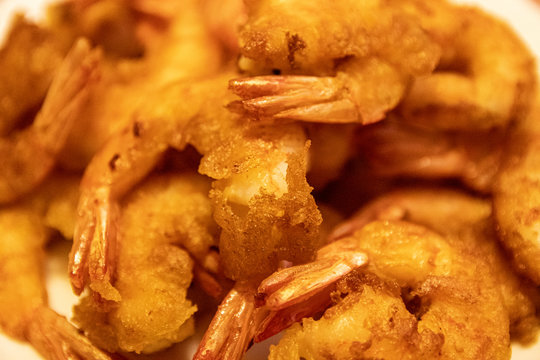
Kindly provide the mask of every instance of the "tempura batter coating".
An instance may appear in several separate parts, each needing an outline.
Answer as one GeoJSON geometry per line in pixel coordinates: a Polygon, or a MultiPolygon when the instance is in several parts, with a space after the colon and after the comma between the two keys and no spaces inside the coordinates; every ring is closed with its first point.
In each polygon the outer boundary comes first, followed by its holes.
{"type": "Polygon", "coordinates": [[[51,31],[40,27],[27,21],[21,16],[17,16],[13,21],[10,33],[0,52],[0,135],[5,135],[13,129],[18,124],[24,123],[25,117],[30,115],[38,109],[45,96],[51,82],[65,54],[68,50],[54,35],[51,31]]]}
{"type": "Polygon", "coordinates": [[[384,292],[375,299],[369,298],[378,291],[367,291],[361,306],[355,306],[352,311],[346,296],[341,302],[341,296],[336,296],[338,304],[326,312],[321,320],[304,319],[304,327],[297,326],[287,332],[278,345],[272,348],[270,359],[294,359],[302,357],[309,360],[326,358],[347,359],[363,357],[399,359],[412,354],[411,358],[470,359],[510,359],[508,324],[501,297],[487,268],[473,258],[453,248],[441,237],[425,228],[402,222],[372,222],[346,240],[350,247],[365,251],[368,255],[369,261],[366,273],[374,275],[384,282],[398,287],[393,300],[388,300],[384,292]],[[413,316],[409,317],[402,313],[405,303],[413,316]],[[384,319],[389,320],[386,326],[379,322],[384,319]],[[392,312],[401,314],[394,319],[392,312]],[[396,299],[400,306],[396,306],[396,299]]]}
{"type": "Polygon", "coordinates": [[[248,2],[249,13],[248,20],[240,33],[240,46],[243,57],[239,61],[239,67],[250,75],[274,75],[250,77],[231,81],[231,88],[242,97],[241,107],[249,116],[259,120],[276,119],[288,119],[312,122],[345,123],[353,122],[367,124],[383,119],[385,114],[399,103],[414,76],[428,75],[436,66],[440,53],[438,45],[418,26],[417,21],[392,3],[375,0],[356,1],[346,0],[327,2],[315,2],[303,0],[282,1],[264,0],[248,2]]]}
{"type": "Polygon", "coordinates": [[[224,230],[221,236],[220,250],[226,275],[234,279],[246,279],[254,276],[263,277],[273,272],[281,260],[304,262],[310,260],[319,244],[318,227],[322,221],[306,180],[307,141],[301,127],[296,125],[280,128],[266,127],[246,122],[242,117],[229,112],[224,108],[234,97],[227,90],[227,82],[232,73],[225,72],[219,76],[196,82],[176,82],[162,88],[156,96],[161,106],[148,105],[142,108],[129,126],[109,140],[89,165],[83,178],[79,206],[79,221],[75,231],[74,244],[70,257],[70,272],[73,288],[80,293],[87,283],[110,283],[113,278],[115,262],[114,248],[117,209],[116,204],[134,185],[148,174],[160,159],[169,146],[183,151],[189,143],[203,156],[198,172],[218,180],[214,185],[215,219],[224,230]],[[271,235],[251,237],[247,233],[271,235]],[[271,209],[260,208],[262,203],[270,205],[271,209]],[[91,253],[91,247],[102,249],[91,253]]]}
{"type": "Polygon", "coordinates": [[[517,118],[523,117],[528,111],[534,95],[534,89],[536,82],[534,58],[518,36],[507,24],[477,8],[456,5],[444,0],[423,1],[419,0],[398,0],[405,11],[418,18],[419,23],[442,47],[441,61],[434,73],[429,76],[416,79],[400,107],[407,121],[441,129],[462,130],[504,128],[517,118]]]}
{"type": "Polygon", "coordinates": [[[320,244],[318,228],[322,220],[306,180],[308,148],[309,144],[303,129],[297,125],[274,127],[247,123],[240,117],[225,113],[214,118],[195,119],[187,131],[193,138],[192,143],[204,156],[198,171],[215,179],[211,196],[215,204],[215,219],[223,229],[220,242],[220,251],[227,276],[236,280],[267,276],[276,269],[280,260],[287,260],[295,263],[309,261],[320,244]]]}
{"type": "MultiPolygon", "coordinates": [[[[94,346],[71,325],[64,317],[59,315],[48,307],[44,278],[44,269],[45,245],[53,233],[51,227],[47,226],[44,217],[53,210],[48,206],[57,203],[63,203],[61,199],[64,195],[61,190],[51,194],[44,188],[28,197],[21,203],[0,208],[0,284],[0,329],[8,335],[20,341],[27,341],[45,358],[51,360],[79,360],[83,359],[102,360],[112,360],[109,356],[94,346]]],[[[73,184],[68,177],[62,177],[59,183],[73,184]]],[[[48,183],[45,188],[55,188],[48,183]]]]}
{"type": "Polygon", "coordinates": [[[252,71],[251,67],[262,69],[278,69],[284,73],[295,72],[323,75],[333,74],[337,61],[350,57],[365,59],[372,57],[380,58],[410,74],[425,74],[432,70],[438,57],[439,49],[415,22],[414,18],[409,17],[397,7],[379,0],[343,0],[328,2],[317,2],[302,0],[280,1],[276,0],[248,1],[249,18],[240,33],[241,54],[257,63],[248,62],[247,70],[252,71]]]}
{"type": "Polygon", "coordinates": [[[512,132],[505,151],[506,158],[499,173],[494,193],[495,216],[499,227],[499,232],[504,245],[510,252],[516,269],[539,285],[540,281],[540,241],[539,230],[540,218],[539,214],[540,204],[539,170],[540,166],[540,94],[537,94],[533,109],[530,115],[512,132]]]}
{"type": "Polygon", "coordinates": [[[210,195],[215,204],[215,219],[223,229],[220,242],[220,251],[227,275],[233,279],[248,279],[267,275],[277,268],[281,259],[296,263],[310,261],[320,242],[318,227],[322,221],[306,179],[308,147],[303,131],[298,125],[278,128],[253,128],[232,136],[230,140],[218,145],[201,161],[201,170],[211,176],[218,179],[213,185],[213,189],[210,195]]]}
{"type": "Polygon", "coordinates": [[[42,263],[44,256],[43,247],[50,234],[48,229],[39,221],[39,217],[31,211],[15,207],[11,209],[3,209],[0,213],[0,227],[4,229],[0,238],[1,243],[0,264],[0,308],[3,314],[0,320],[0,326],[4,332],[16,338],[25,340],[25,328],[29,319],[25,317],[32,316],[33,311],[41,305],[46,297],[46,292],[43,284],[42,263]],[[12,276],[18,273],[25,276],[12,276]],[[34,255],[29,258],[28,254],[34,255]]]}
{"type": "Polygon", "coordinates": [[[535,340],[540,321],[535,310],[540,296],[540,290],[512,270],[510,260],[500,245],[496,234],[491,201],[466,194],[457,190],[423,187],[425,188],[406,188],[392,191],[378,198],[366,206],[350,219],[334,230],[334,236],[344,236],[367,222],[374,220],[404,220],[419,224],[445,236],[450,245],[476,258],[478,262],[485,262],[489,267],[502,294],[504,306],[510,321],[510,332],[512,339],[526,343],[535,340]]]}
{"type": "Polygon", "coordinates": [[[341,284],[341,295],[346,297],[336,305],[326,311],[322,318],[316,321],[311,318],[306,319],[301,323],[296,323],[287,331],[277,347],[272,347],[270,360],[307,359],[349,359],[382,358],[389,360],[398,359],[433,359],[437,357],[444,341],[444,337],[429,330],[418,331],[417,319],[407,309],[399,296],[399,288],[386,284],[372,275],[349,279],[352,288],[347,288],[346,281],[341,284]]]}
{"type": "MultiPolygon", "coordinates": [[[[161,88],[167,84],[184,79],[194,79],[212,74],[220,68],[223,60],[221,50],[215,40],[211,36],[203,21],[200,6],[195,0],[170,1],[175,12],[168,15],[172,16],[159,32],[153,36],[142,57],[125,59],[108,56],[100,64],[100,80],[92,89],[90,99],[85,111],[70,133],[65,149],[60,155],[61,164],[68,169],[82,170],[110,136],[122,130],[137,114],[143,104],[150,103],[155,107],[166,107],[161,103],[162,97],[153,98],[153,94],[159,93],[161,88]]],[[[128,2],[122,6],[128,6],[128,2]]],[[[100,1],[106,3],[111,1],[100,1]]]]}
{"type": "Polygon", "coordinates": [[[157,351],[183,340],[192,334],[194,329],[193,314],[197,309],[185,296],[192,279],[193,258],[202,263],[211,246],[217,245],[217,227],[212,218],[212,206],[207,196],[210,185],[209,180],[196,174],[185,173],[155,176],[144,182],[125,199],[118,225],[117,276],[115,284],[117,295],[116,304],[110,304],[100,309],[100,304],[92,304],[92,297],[86,297],[76,308],[75,319],[95,342],[110,351],[123,351],[148,353],[157,351]]]}

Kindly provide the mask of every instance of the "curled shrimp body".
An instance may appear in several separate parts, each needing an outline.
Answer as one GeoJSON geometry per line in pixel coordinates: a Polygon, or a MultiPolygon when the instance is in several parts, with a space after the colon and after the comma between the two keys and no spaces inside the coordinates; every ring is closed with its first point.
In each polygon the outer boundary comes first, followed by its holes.
{"type": "Polygon", "coordinates": [[[0,177],[0,203],[8,203],[29,192],[42,182],[52,169],[74,123],[81,112],[87,98],[89,82],[95,74],[95,69],[100,54],[95,51],[91,51],[88,43],[84,40],[79,40],[65,58],[49,89],[47,96],[40,111],[31,125],[20,132],[0,139],[0,166],[2,170],[0,177]]]}
{"type": "Polygon", "coordinates": [[[199,348],[195,359],[219,359],[222,353],[236,354],[235,360],[241,357],[241,351],[250,340],[260,341],[290,326],[278,345],[271,348],[270,359],[344,359],[369,357],[391,359],[455,359],[507,359],[510,355],[507,315],[504,311],[503,301],[495,280],[485,263],[478,263],[471,255],[453,247],[441,236],[422,226],[402,221],[375,221],[364,225],[351,236],[342,237],[320,249],[314,262],[282,269],[273,274],[258,285],[246,284],[230,293],[223,302],[199,348]],[[319,320],[309,318],[324,313],[319,320]],[[230,328],[242,330],[232,334],[230,328]],[[293,323],[302,320],[302,326],[293,323]],[[490,332],[483,331],[489,326],[490,332]]]}
{"type": "Polygon", "coordinates": [[[116,260],[115,249],[117,222],[119,215],[119,203],[123,197],[154,168],[169,147],[181,150],[186,146],[187,137],[185,128],[190,121],[199,116],[206,118],[215,114],[219,103],[212,104],[201,96],[211,87],[216,85],[221,79],[201,81],[196,87],[177,81],[161,88],[148,102],[148,106],[142,107],[136,112],[128,126],[110,138],[92,160],[88,166],[81,182],[81,193],[78,206],[78,219],[75,229],[74,242],[70,256],[69,270],[72,287],[79,295],[87,284],[92,284],[94,291],[98,291],[103,298],[113,300],[117,297],[117,292],[113,287],[116,260]]]}
{"type": "Polygon", "coordinates": [[[192,272],[196,266],[213,271],[208,261],[212,252],[209,248],[218,242],[217,226],[213,220],[211,203],[207,196],[210,186],[210,179],[188,172],[179,174],[164,174],[148,178],[128,195],[122,203],[120,217],[118,221],[118,246],[116,254],[117,265],[115,288],[118,292],[113,306],[93,301],[92,295],[84,297],[75,309],[75,320],[94,343],[112,352],[121,351],[149,353],[157,351],[183,340],[194,332],[193,314],[197,308],[186,297],[187,289],[191,284],[192,272]],[[145,223],[144,229],[139,225],[145,223]]]}
{"type": "Polygon", "coordinates": [[[475,190],[485,193],[491,192],[503,154],[504,143],[506,134],[501,131],[443,131],[438,129],[406,123],[402,116],[392,113],[383,122],[362,128],[357,132],[356,141],[359,157],[365,160],[367,171],[374,176],[387,179],[402,177],[421,179],[458,179],[467,186],[475,190]],[[477,141],[480,137],[484,141],[477,141]]]}
{"type": "MultiPolygon", "coordinates": [[[[46,226],[36,204],[44,200],[39,198],[45,196],[49,199],[48,190],[44,188],[44,193],[37,194],[35,198],[25,199],[25,202],[0,209],[0,227],[2,231],[0,243],[0,328],[8,335],[22,341],[27,341],[47,359],[54,360],[90,359],[99,360],[111,360],[110,356],[92,345],[86,338],[63,317],[56,313],[47,306],[47,298],[43,278],[44,245],[52,233],[50,228],[46,226]]],[[[53,199],[52,204],[57,201],[53,199]]]]}
{"type": "Polygon", "coordinates": [[[431,75],[415,79],[401,106],[402,113],[408,121],[449,130],[474,130],[506,127],[512,120],[521,118],[526,114],[532,101],[535,82],[535,64],[534,59],[526,47],[509,26],[478,9],[470,7],[453,5],[443,0],[426,2],[413,0],[401,2],[406,12],[417,14],[419,23],[441,46],[443,52],[437,69],[431,75]]]}
{"type": "Polygon", "coordinates": [[[402,97],[410,80],[415,76],[429,74],[434,68],[439,58],[439,48],[407,14],[400,12],[398,7],[377,1],[340,1],[318,5],[304,0],[289,2],[266,0],[250,3],[248,20],[240,33],[241,60],[238,65],[250,74],[257,74],[273,72],[296,75],[281,75],[245,78],[231,81],[231,89],[243,98],[237,105],[242,110],[256,118],[283,118],[307,121],[371,123],[382,119],[385,113],[396,106],[402,97]]]}
{"type": "Polygon", "coordinates": [[[115,296],[111,285],[114,281],[115,256],[114,245],[117,231],[118,203],[129,190],[150,172],[168,147],[183,150],[188,143],[203,155],[198,171],[215,179],[210,195],[214,205],[214,219],[223,229],[220,240],[220,255],[223,260],[225,274],[232,279],[262,278],[276,269],[280,261],[305,262],[311,258],[319,243],[318,229],[321,219],[305,177],[308,143],[301,128],[293,124],[283,129],[254,126],[245,123],[239,116],[229,113],[223,106],[233,99],[226,86],[230,74],[225,74],[193,84],[174,83],[162,89],[149,109],[141,108],[129,127],[110,139],[89,165],[82,180],[77,223],[72,251],[70,255],[70,275],[74,291],[79,294],[88,284],[105,299],[115,296]]]}
{"type": "Polygon", "coordinates": [[[367,258],[364,252],[332,245],[319,249],[316,260],[311,263],[280,269],[257,285],[257,281],[241,281],[229,292],[220,305],[195,354],[194,360],[213,359],[241,359],[251,341],[260,342],[286,328],[305,317],[321,312],[331,304],[331,295],[339,281],[352,272],[366,265],[367,258]]]}
{"type": "Polygon", "coordinates": [[[538,320],[536,313],[536,303],[540,293],[531,283],[526,281],[512,270],[510,261],[498,241],[494,226],[494,216],[491,202],[456,190],[441,188],[404,188],[382,195],[367,205],[349,219],[333,230],[331,240],[350,235],[369,222],[376,220],[403,220],[419,224],[445,236],[451,246],[486,262],[501,291],[504,306],[510,322],[510,332],[512,339],[524,342],[529,342],[536,332],[538,320]]]}
{"type": "Polygon", "coordinates": [[[504,246],[511,254],[515,268],[522,274],[533,280],[536,284],[540,284],[540,265],[538,261],[540,254],[540,240],[538,226],[540,222],[538,211],[540,204],[540,193],[537,184],[540,177],[538,170],[540,163],[540,144],[539,139],[540,129],[538,125],[540,118],[540,98],[537,94],[533,109],[527,118],[512,132],[505,148],[505,157],[497,178],[494,191],[494,202],[495,216],[499,229],[499,233],[504,246]]]}
{"type": "Polygon", "coordinates": [[[73,289],[79,295],[89,280],[104,298],[113,300],[116,296],[116,290],[111,287],[110,283],[113,279],[115,259],[116,222],[118,218],[119,200],[155,166],[171,143],[181,149],[185,144],[175,142],[175,135],[181,133],[183,123],[171,121],[171,115],[165,113],[159,114],[160,109],[156,109],[155,117],[150,112],[133,121],[130,126],[111,138],[96,155],[88,166],[81,182],[81,193],[77,211],[78,219],[75,229],[73,246],[70,256],[69,268],[73,289]]]}
{"type": "Polygon", "coordinates": [[[0,52],[0,101],[0,132],[2,136],[8,134],[19,123],[24,120],[24,116],[31,112],[38,107],[45,96],[52,80],[65,52],[64,48],[50,31],[39,27],[20,16],[14,19],[7,39],[0,52]],[[25,55],[32,50],[32,56],[25,55]]]}
{"type": "Polygon", "coordinates": [[[508,320],[503,307],[501,297],[487,268],[468,255],[451,247],[444,238],[421,226],[403,222],[374,221],[366,225],[352,236],[338,240],[339,246],[366,252],[369,259],[367,268],[348,281],[354,286],[343,284],[333,298],[336,303],[318,320],[307,318],[287,331],[277,346],[271,349],[270,359],[321,359],[331,357],[338,359],[369,357],[391,359],[411,358],[442,359],[508,359],[510,355],[510,345],[508,333],[508,320]],[[337,347],[335,339],[340,339],[337,347]]]}
{"type": "MultiPolygon", "coordinates": [[[[145,21],[137,19],[137,28],[142,27],[146,30],[142,33],[151,32],[144,36],[144,54],[137,58],[117,58],[110,56],[100,63],[100,80],[93,87],[85,110],[71,131],[60,157],[61,165],[65,168],[83,170],[109,137],[119,132],[131,122],[135,114],[148,99],[147,94],[157,93],[166,84],[183,79],[193,79],[215,73],[222,65],[223,55],[218,43],[213,39],[204,23],[198,1],[162,1],[163,10],[153,2],[143,1],[133,2],[100,1],[92,5],[98,8],[103,5],[104,17],[115,9],[107,9],[111,2],[117,6],[128,7],[130,12],[142,12],[159,24],[154,24],[143,27],[145,21]]],[[[80,16],[86,16],[85,9],[80,16]]]]}

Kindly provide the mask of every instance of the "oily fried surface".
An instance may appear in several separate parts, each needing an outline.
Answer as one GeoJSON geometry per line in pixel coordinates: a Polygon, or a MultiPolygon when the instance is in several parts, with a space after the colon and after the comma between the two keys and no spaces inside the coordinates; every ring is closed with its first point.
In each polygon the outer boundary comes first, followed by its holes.
{"type": "Polygon", "coordinates": [[[122,216],[119,222],[118,267],[115,288],[117,292],[117,303],[102,308],[87,297],[76,309],[76,320],[94,341],[110,351],[153,352],[180,341],[193,333],[193,314],[197,308],[185,297],[192,278],[193,258],[200,259],[216,244],[217,228],[211,216],[212,210],[207,194],[209,189],[209,181],[203,177],[192,174],[157,176],[149,179],[130,195],[124,202],[122,216]]]}
{"type": "Polygon", "coordinates": [[[523,117],[527,112],[533,97],[536,79],[534,58],[523,42],[507,24],[477,8],[468,6],[459,6],[446,1],[437,0],[428,2],[409,0],[402,2],[406,12],[417,13],[420,24],[442,48],[441,60],[436,70],[428,77],[417,79],[401,104],[401,110],[407,121],[441,129],[453,130],[503,128],[509,125],[514,119],[523,117]]]}
{"type": "Polygon", "coordinates": [[[531,279],[538,285],[540,281],[540,243],[538,235],[540,196],[539,180],[540,176],[539,170],[540,162],[540,143],[539,139],[540,129],[537,122],[540,118],[540,102],[537,94],[533,110],[529,116],[514,131],[509,140],[507,148],[506,158],[499,173],[494,196],[495,217],[499,226],[499,232],[504,245],[510,253],[517,270],[531,279]]]}
{"type": "Polygon", "coordinates": [[[43,283],[42,262],[44,255],[43,247],[49,235],[48,229],[41,223],[39,218],[30,210],[23,207],[11,207],[0,210],[0,227],[2,234],[0,238],[0,307],[2,314],[0,318],[0,328],[6,333],[20,340],[24,340],[24,333],[28,318],[36,308],[44,303],[46,298],[45,288],[43,283]]]}
{"type": "Polygon", "coordinates": [[[470,195],[464,192],[447,188],[412,187],[392,191],[376,199],[366,206],[355,215],[356,221],[370,221],[374,219],[395,218],[402,219],[425,226],[438,233],[444,235],[451,246],[476,258],[478,262],[485,262],[490,269],[503,296],[504,305],[510,320],[510,330],[513,340],[529,342],[535,339],[539,321],[536,311],[536,307],[540,293],[536,287],[529,281],[515,273],[509,258],[500,245],[496,234],[491,202],[486,199],[470,195]]]}
{"type": "Polygon", "coordinates": [[[209,98],[208,102],[192,120],[186,130],[188,140],[203,156],[198,171],[215,179],[210,196],[213,202],[215,220],[222,229],[219,248],[226,275],[235,280],[243,280],[267,276],[277,268],[279,261],[304,262],[310,260],[320,244],[319,227],[322,220],[306,179],[309,142],[302,127],[294,123],[276,127],[247,122],[236,114],[224,112],[222,106],[235,97],[225,91],[222,80],[209,82],[216,94],[225,93],[222,97],[209,98]]]}
{"type": "Polygon", "coordinates": [[[327,74],[333,71],[336,60],[352,57],[364,58],[377,57],[387,61],[408,73],[419,74],[431,70],[439,54],[439,50],[414,21],[396,7],[390,4],[375,0],[362,1],[344,0],[329,2],[316,2],[301,0],[285,2],[273,0],[255,1],[249,3],[250,17],[241,32],[239,41],[242,55],[257,62],[246,62],[246,68],[257,66],[264,69],[277,69],[287,72],[300,70],[304,73],[327,74]]]}
{"type": "Polygon", "coordinates": [[[310,318],[303,320],[302,324],[296,324],[286,331],[278,346],[271,349],[270,360],[290,359],[346,359],[369,358],[400,359],[434,359],[440,353],[444,337],[429,330],[419,331],[416,317],[408,311],[400,297],[398,288],[384,283],[374,275],[363,275],[358,279],[354,279],[356,283],[353,289],[344,288],[341,294],[344,298],[331,308],[318,320],[310,318]]]}
{"type": "Polygon", "coordinates": [[[393,222],[372,222],[359,231],[350,239],[350,245],[366,251],[370,260],[366,271],[385,283],[393,285],[394,292],[383,292],[363,289],[361,296],[355,295],[349,300],[350,294],[332,308],[318,321],[304,320],[303,327],[297,326],[288,332],[277,347],[272,349],[271,358],[278,359],[292,358],[321,359],[332,357],[339,359],[364,357],[401,358],[408,355],[412,358],[471,359],[506,359],[510,358],[508,324],[500,293],[488,268],[463,252],[453,248],[441,237],[425,228],[407,223],[393,222]],[[346,305],[357,301],[362,305],[350,307],[346,305]],[[336,347],[335,339],[346,339],[336,347]]]}
{"type": "MultiPolygon", "coordinates": [[[[195,311],[204,307],[187,295],[193,281],[216,300],[231,286],[195,356],[238,359],[251,342],[294,324],[271,351],[270,359],[509,359],[510,341],[533,342],[539,327],[540,283],[538,228],[538,110],[525,120],[536,83],[533,57],[509,27],[479,10],[439,0],[338,0],[334,1],[282,0],[252,0],[228,2],[217,0],[81,0],[58,5],[50,12],[52,26],[44,29],[17,18],[6,47],[0,50],[0,175],[40,175],[31,190],[0,208],[0,328],[7,334],[30,343],[50,359],[106,358],[85,337],[101,348],[139,358],[185,340],[195,332],[195,311]],[[74,314],[81,333],[48,309],[40,266],[51,229],[74,241],[69,270],[75,293],[85,292],[74,314]],[[82,34],[90,40],[77,42],[91,60],[80,62],[84,78],[77,80],[78,71],[58,72],[64,86],[48,89],[66,49],[82,34]],[[351,220],[352,230],[338,238],[332,230],[352,208],[404,181],[403,176],[411,177],[416,187],[392,191],[369,204],[351,220]],[[20,143],[18,135],[50,93],[57,98],[35,122],[35,135],[20,143]],[[483,197],[437,187],[421,188],[435,179],[456,179],[483,197]],[[502,152],[506,157],[494,187],[502,152]],[[55,163],[70,174],[53,172],[55,163]],[[62,125],[67,115],[74,128],[62,125]],[[337,241],[319,250],[328,238],[337,241]],[[510,268],[509,256],[521,275],[510,268]],[[80,175],[87,168],[79,191],[80,175]]],[[[11,181],[7,195],[26,181],[11,181]]]]}
{"type": "Polygon", "coordinates": [[[38,109],[43,99],[67,49],[50,31],[29,22],[19,15],[14,20],[8,37],[0,52],[0,134],[4,135],[21,123],[25,123],[24,115],[30,115],[38,109]]]}
{"type": "Polygon", "coordinates": [[[233,169],[232,174],[224,179],[215,182],[210,196],[215,203],[216,210],[215,214],[216,220],[223,228],[220,244],[220,251],[229,276],[234,279],[245,279],[269,274],[277,268],[280,260],[285,260],[296,263],[310,260],[320,241],[318,227],[322,220],[306,180],[306,166],[307,148],[303,146],[304,137],[300,128],[292,128],[284,129],[263,129],[256,132],[259,136],[249,136],[244,138],[247,142],[226,145],[231,151],[221,153],[221,159],[216,160],[233,169]],[[289,154],[289,149],[295,151],[289,154]],[[236,164],[242,164],[236,168],[236,164]]]}
{"type": "Polygon", "coordinates": [[[516,336],[534,336],[534,326],[537,321],[534,299],[538,297],[538,290],[528,281],[515,273],[509,258],[500,245],[496,234],[491,203],[484,199],[472,197],[457,191],[449,191],[422,189],[403,193],[404,197],[414,198],[418,203],[419,207],[414,209],[408,209],[406,219],[425,225],[438,232],[446,235],[451,245],[472,255],[486,260],[499,284],[511,322],[511,333],[514,326],[516,336]]]}
{"type": "Polygon", "coordinates": [[[422,227],[388,226],[376,222],[367,226],[359,235],[359,245],[371,256],[374,272],[384,278],[395,279],[401,287],[410,287],[412,296],[417,296],[430,306],[421,318],[419,328],[439,329],[445,337],[441,358],[504,359],[510,357],[509,344],[509,324],[499,289],[495,286],[496,280],[484,263],[476,261],[475,258],[453,247],[444,239],[422,227]]]}

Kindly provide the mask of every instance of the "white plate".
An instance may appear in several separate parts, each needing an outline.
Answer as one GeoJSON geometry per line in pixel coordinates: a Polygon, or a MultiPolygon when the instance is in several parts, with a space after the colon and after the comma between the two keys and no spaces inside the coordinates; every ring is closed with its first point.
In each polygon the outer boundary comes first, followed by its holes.
{"type": "MultiPolygon", "coordinates": [[[[540,60],[540,5],[534,3],[534,0],[453,0],[459,3],[475,4],[509,22],[537,57],[540,60]]],[[[47,265],[47,286],[49,293],[51,307],[56,311],[69,317],[71,316],[71,306],[76,303],[77,299],[72,293],[67,281],[66,271],[67,267],[66,253],[68,244],[59,244],[54,247],[47,265]]],[[[5,33],[10,15],[17,10],[24,11],[32,18],[39,19],[42,14],[41,9],[44,4],[53,2],[55,0],[0,0],[0,35],[5,33]]],[[[43,359],[28,345],[14,341],[0,334],[0,359],[35,360],[43,359]]],[[[168,358],[177,360],[190,359],[197,346],[197,338],[194,338],[177,347],[157,356],[147,357],[154,359],[163,359],[168,358]]],[[[512,346],[513,351],[512,360],[540,360],[540,341],[527,349],[517,345],[512,346]]],[[[263,358],[267,351],[268,344],[277,340],[271,339],[266,344],[256,346],[249,351],[246,357],[252,360],[263,358]]],[[[199,326],[201,332],[204,326],[199,326]]]]}

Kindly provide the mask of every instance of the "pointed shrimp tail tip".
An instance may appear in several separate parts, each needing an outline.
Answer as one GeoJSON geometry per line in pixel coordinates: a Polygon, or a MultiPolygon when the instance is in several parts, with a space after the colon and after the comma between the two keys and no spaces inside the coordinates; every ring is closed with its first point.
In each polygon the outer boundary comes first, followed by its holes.
{"type": "MultiPolygon", "coordinates": [[[[74,327],[63,317],[46,307],[38,307],[34,313],[34,316],[26,331],[26,336],[29,342],[41,353],[49,359],[64,360],[82,359],[101,360],[113,360],[111,356],[96,347],[74,327]]],[[[118,356],[114,358],[120,359],[118,356]]]]}
{"type": "Polygon", "coordinates": [[[260,120],[265,118],[282,119],[311,122],[334,123],[350,123],[363,121],[355,103],[347,97],[343,97],[345,93],[335,77],[295,76],[260,76],[231,80],[228,87],[236,94],[240,96],[242,100],[230,104],[229,108],[235,112],[243,112],[260,120]]]}
{"type": "Polygon", "coordinates": [[[361,118],[354,103],[347,99],[338,100],[289,109],[280,112],[273,116],[277,119],[287,119],[299,121],[309,122],[326,123],[343,124],[359,122],[361,118]]]}
{"type": "Polygon", "coordinates": [[[233,289],[229,292],[220,305],[194,356],[193,360],[214,360],[221,359],[240,360],[251,342],[253,337],[253,329],[258,327],[254,297],[255,287],[252,285],[241,283],[237,283],[233,289]]]}
{"type": "Polygon", "coordinates": [[[75,295],[80,296],[86,285],[84,281],[83,281],[78,273],[74,273],[70,271],[70,282],[72,290],[75,295]]]}
{"type": "Polygon", "coordinates": [[[77,241],[78,236],[75,236],[73,245],[69,258],[68,270],[69,278],[72,289],[75,294],[79,296],[82,292],[87,284],[86,263],[86,252],[84,246],[85,242],[81,240],[77,241]]]}
{"type": "Polygon", "coordinates": [[[230,80],[229,87],[233,92],[244,99],[285,93],[289,91],[303,89],[313,87],[327,87],[332,84],[331,78],[321,78],[313,76],[256,76],[230,80]]]}
{"type": "Polygon", "coordinates": [[[274,311],[281,310],[305,301],[318,294],[334,284],[340,279],[351,272],[367,264],[368,257],[365,253],[357,251],[346,251],[346,252],[334,254],[330,252],[312,263],[282,270],[276,273],[263,281],[258,289],[259,295],[266,299],[265,306],[274,311]]]}

